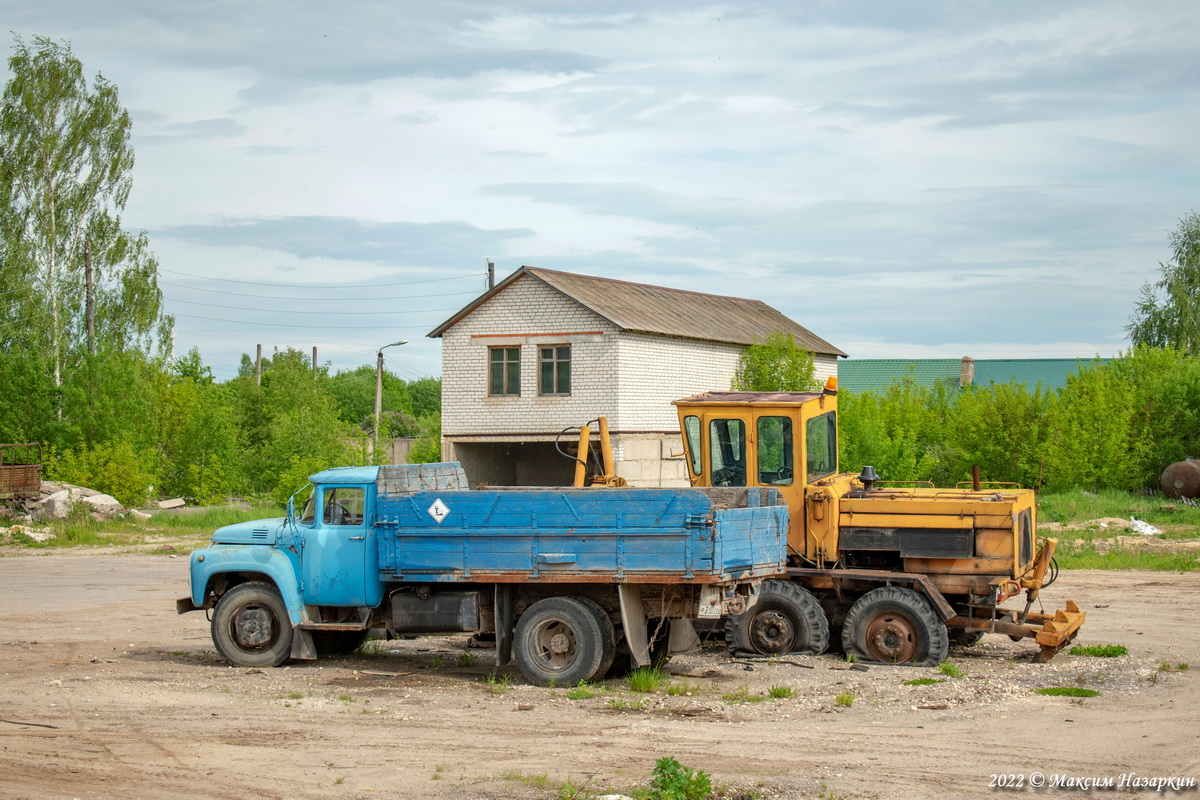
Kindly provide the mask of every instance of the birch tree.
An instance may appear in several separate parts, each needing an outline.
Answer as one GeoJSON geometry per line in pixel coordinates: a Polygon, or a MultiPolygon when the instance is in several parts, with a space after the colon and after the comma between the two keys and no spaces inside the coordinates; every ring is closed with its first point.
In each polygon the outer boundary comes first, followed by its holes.
{"type": "Polygon", "coordinates": [[[54,390],[61,392],[66,372],[100,347],[115,350],[161,346],[169,337],[171,319],[162,315],[156,263],[144,234],[134,235],[122,229],[120,216],[130,194],[134,156],[130,141],[131,116],[120,104],[116,87],[99,73],[89,87],[82,65],[67,45],[37,36],[29,46],[18,36],[8,63],[11,74],[0,103],[0,222],[4,276],[13,302],[4,307],[7,337],[20,336],[26,345],[48,356],[54,390]]]}

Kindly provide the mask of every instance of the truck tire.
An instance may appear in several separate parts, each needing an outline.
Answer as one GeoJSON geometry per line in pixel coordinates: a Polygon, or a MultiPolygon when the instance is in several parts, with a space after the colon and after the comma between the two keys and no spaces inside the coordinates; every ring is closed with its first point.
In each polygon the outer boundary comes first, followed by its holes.
{"type": "Polygon", "coordinates": [[[280,665],[289,657],[293,630],[287,610],[279,593],[272,584],[256,581],[239,584],[224,594],[217,603],[211,625],[212,639],[220,655],[235,666],[256,667],[272,667],[280,665]]]}
{"type": "Polygon", "coordinates": [[[892,586],[875,588],[858,599],[846,615],[842,636],[845,653],[866,662],[891,665],[936,666],[947,657],[949,641],[947,629],[924,598],[912,589],[892,586]]]}
{"type": "Polygon", "coordinates": [[[599,604],[590,598],[582,597],[574,598],[587,608],[593,615],[600,626],[601,634],[601,644],[603,652],[600,667],[596,675],[604,676],[608,672],[616,658],[616,632],[610,616],[599,604]]]}
{"type": "Polygon", "coordinates": [[[520,617],[515,628],[513,654],[524,675],[534,684],[567,686],[590,680],[597,675],[606,656],[605,631],[592,610],[577,597],[550,597],[535,602],[520,617]]]}
{"type": "Polygon", "coordinates": [[[763,654],[779,654],[797,651],[805,651],[817,655],[825,651],[829,641],[829,623],[819,602],[807,589],[785,580],[764,581],[758,600],[746,613],[726,618],[726,643],[730,653],[747,652],[763,654]]]}
{"type": "Polygon", "coordinates": [[[366,630],[359,631],[312,631],[311,635],[315,649],[319,655],[347,655],[356,651],[365,640],[368,634],[366,630]]]}

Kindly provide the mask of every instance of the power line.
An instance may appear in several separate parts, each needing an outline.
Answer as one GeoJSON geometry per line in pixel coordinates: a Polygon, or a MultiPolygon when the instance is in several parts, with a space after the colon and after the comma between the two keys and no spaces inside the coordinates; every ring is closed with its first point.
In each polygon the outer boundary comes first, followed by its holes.
{"type": "MultiPolygon", "coordinates": [[[[171,302],[212,307],[223,308],[229,310],[233,310],[253,312],[263,312],[275,314],[302,314],[307,316],[316,315],[383,315],[417,313],[416,311],[361,311],[357,310],[351,311],[317,311],[250,308],[231,306],[224,304],[216,304],[172,298],[165,298],[171,302]]],[[[439,309],[421,309],[418,311],[437,310],[439,309]]]]}
{"type": "MultiPolygon", "coordinates": [[[[304,301],[321,300],[326,298],[300,297],[284,297],[273,295],[266,295],[225,291],[168,282],[160,280],[159,286],[168,286],[190,290],[244,297],[280,300],[293,300],[304,301]]],[[[423,299],[433,297],[448,297],[479,294],[474,289],[463,292],[445,293],[426,295],[377,296],[367,297],[340,297],[332,299],[355,301],[382,300],[400,300],[423,299]]]]}
{"type": "MultiPolygon", "coordinates": [[[[340,326],[323,324],[319,326],[265,322],[254,320],[232,320],[177,313],[172,316],[218,322],[229,324],[254,325],[268,327],[281,327],[311,329],[317,327],[324,329],[347,330],[377,330],[395,326],[382,323],[370,326],[340,326]]],[[[458,309],[425,309],[421,311],[435,311],[456,310],[458,309]]],[[[397,313],[420,313],[418,312],[393,312],[397,313]]],[[[344,312],[349,315],[355,312],[344,312]]]]}
{"type": "Polygon", "coordinates": [[[232,283],[263,286],[271,286],[303,289],[308,288],[365,288],[399,286],[456,280],[472,277],[478,277],[479,273],[475,272],[442,278],[375,284],[348,284],[344,283],[322,284],[299,284],[275,282],[261,282],[232,279],[217,278],[165,269],[160,267],[159,271],[176,275],[226,283],[232,283]]]}

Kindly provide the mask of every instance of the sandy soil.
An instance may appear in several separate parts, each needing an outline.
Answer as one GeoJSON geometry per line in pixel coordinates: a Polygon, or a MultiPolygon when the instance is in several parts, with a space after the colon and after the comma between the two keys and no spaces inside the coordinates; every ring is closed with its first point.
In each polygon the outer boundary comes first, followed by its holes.
{"type": "Polygon", "coordinates": [[[186,593],[186,557],[88,553],[0,558],[0,798],[559,798],[564,780],[596,794],[645,786],[656,758],[667,755],[712,774],[724,797],[951,798],[997,795],[993,775],[1021,776],[1023,792],[1074,796],[1079,790],[1053,785],[1056,779],[1196,778],[1200,769],[1200,646],[1194,610],[1200,602],[1200,574],[1067,572],[1043,596],[1047,607],[1074,598],[1089,616],[1077,643],[1124,644],[1130,655],[1108,659],[1063,655],[1046,665],[1026,663],[1035,647],[992,635],[975,647],[950,652],[965,676],[918,688],[903,682],[918,677],[942,677],[935,669],[855,668],[834,656],[734,661],[716,644],[667,665],[680,695],[633,693],[618,680],[590,699],[570,699],[565,690],[524,686],[515,667],[496,671],[491,650],[467,650],[465,637],[438,637],[378,644],[374,653],[264,671],[229,667],[214,656],[203,614],[175,615],[173,599],[186,593]],[[1082,685],[1102,693],[1086,700],[1036,695],[1034,688],[1082,685]],[[795,690],[791,698],[753,701],[773,686],[795,690]],[[834,704],[841,692],[854,692],[851,707],[834,704]],[[1047,785],[1029,788],[1039,773],[1047,785]]]}

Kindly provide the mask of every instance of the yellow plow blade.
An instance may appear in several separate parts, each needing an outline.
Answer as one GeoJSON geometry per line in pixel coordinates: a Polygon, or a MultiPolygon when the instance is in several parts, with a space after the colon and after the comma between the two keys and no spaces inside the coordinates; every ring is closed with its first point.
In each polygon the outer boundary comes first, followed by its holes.
{"type": "Polygon", "coordinates": [[[1041,647],[1039,661],[1048,661],[1073,639],[1086,619],[1086,615],[1074,601],[1067,601],[1065,609],[1057,610],[1053,615],[1032,613],[1028,615],[1027,622],[1033,625],[1041,624],[1041,630],[1036,631],[1035,640],[1041,647]]]}

